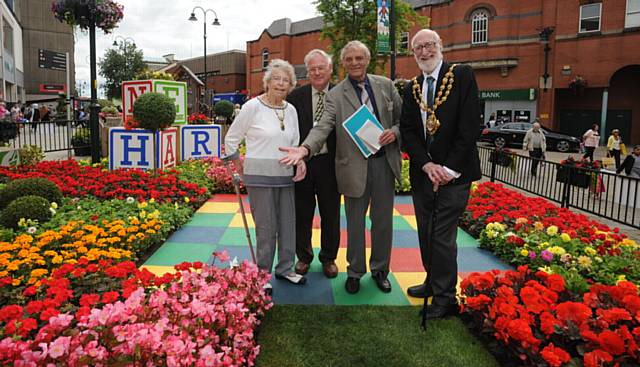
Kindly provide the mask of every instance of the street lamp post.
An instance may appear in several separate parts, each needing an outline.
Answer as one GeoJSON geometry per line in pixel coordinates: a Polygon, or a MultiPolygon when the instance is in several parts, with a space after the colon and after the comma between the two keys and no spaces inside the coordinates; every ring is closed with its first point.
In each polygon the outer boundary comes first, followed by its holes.
{"type": "Polygon", "coordinates": [[[547,81],[549,77],[548,67],[548,63],[549,53],[551,49],[549,45],[549,39],[554,30],[554,27],[545,27],[539,34],[540,41],[544,46],[544,74],[542,75],[543,79],[543,91],[546,92],[548,88],[547,87],[547,81]]]}
{"type": "MultiPolygon", "coordinates": [[[[101,146],[100,144],[99,129],[98,115],[100,107],[97,102],[97,79],[96,56],[96,41],[95,36],[96,20],[93,14],[90,18],[89,34],[90,46],[90,76],[91,82],[90,89],[91,93],[90,112],[89,120],[91,141],[91,151],[92,163],[99,163],[101,154],[100,150],[101,146]]],[[[95,6],[95,0],[92,0],[93,5],[95,6]]]]}
{"type": "Polygon", "coordinates": [[[132,44],[135,48],[136,46],[135,41],[133,38],[129,37],[125,37],[118,35],[116,35],[112,44],[113,47],[118,46],[118,42],[116,41],[120,40],[125,46],[128,44],[132,44]]]}
{"type": "MultiPolygon", "coordinates": [[[[198,20],[195,15],[195,11],[199,9],[203,13],[204,45],[204,80],[205,100],[206,102],[208,85],[207,82],[207,25],[206,16],[208,12],[212,12],[215,18],[212,25],[219,26],[220,24],[217,14],[214,10],[210,9],[205,9],[199,6],[195,6],[192,10],[191,14],[188,20],[191,21],[196,21],[198,20]]],[[[210,118],[212,116],[210,107],[209,112],[210,118]]]]}

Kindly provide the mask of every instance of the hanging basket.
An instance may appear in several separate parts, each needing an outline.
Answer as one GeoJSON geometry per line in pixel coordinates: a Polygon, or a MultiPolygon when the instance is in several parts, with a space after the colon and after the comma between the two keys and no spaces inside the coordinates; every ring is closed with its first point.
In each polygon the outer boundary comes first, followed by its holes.
{"type": "Polygon", "coordinates": [[[88,30],[91,25],[91,21],[95,19],[95,26],[106,33],[110,33],[118,24],[122,20],[124,7],[118,3],[112,0],[95,0],[95,2],[87,0],[55,0],[52,4],[51,9],[56,19],[63,23],[78,27],[83,30],[88,30]]]}

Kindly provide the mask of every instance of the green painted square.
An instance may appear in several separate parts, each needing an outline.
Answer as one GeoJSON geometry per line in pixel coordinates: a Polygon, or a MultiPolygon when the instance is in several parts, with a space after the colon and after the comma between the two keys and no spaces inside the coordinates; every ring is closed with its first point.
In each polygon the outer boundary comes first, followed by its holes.
{"type": "Polygon", "coordinates": [[[166,266],[172,266],[184,262],[194,262],[196,261],[207,262],[215,250],[217,246],[208,244],[181,243],[165,242],[145,263],[145,265],[166,266]]]}
{"type": "Polygon", "coordinates": [[[393,230],[414,230],[409,224],[404,217],[400,216],[393,216],[393,230]]]}
{"type": "Polygon", "coordinates": [[[458,247],[479,247],[479,245],[478,241],[466,232],[460,228],[458,228],[457,233],[457,243],[458,247]]]}
{"type": "Polygon", "coordinates": [[[358,293],[354,294],[346,293],[345,284],[347,277],[347,272],[343,273],[339,273],[337,277],[331,280],[332,284],[335,305],[361,305],[365,304],[372,305],[395,305],[402,306],[410,304],[392,273],[389,274],[388,278],[392,286],[392,292],[388,293],[383,293],[377,286],[369,273],[364,275],[360,280],[360,289],[358,293]]]}
{"type": "MultiPolygon", "coordinates": [[[[312,248],[314,255],[313,261],[310,265],[309,272],[322,272],[322,264],[319,259],[319,256],[320,248],[312,248]]],[[[296,261],[298,261],[298,259],[296,256],[296,261]]]]}
{"type": "MultiPolygon", "coordinates": [[[[231,246],[248,246],[248,242],[245,230],[245,228],[230,228],[232,227],[226,229],[218,244],[218,245],[231,246]]],[[[251,238],[252,243],[255,249],[256,243],[256,234],[254,228],[250,228],[251,238]]]]}
{"type": "Polygon", "coordinates": [[[189,222],[185,226],[215,227],[227,227],[235,215],[234,213],[223,214],[199,213],[195,213],[189,222]]]}

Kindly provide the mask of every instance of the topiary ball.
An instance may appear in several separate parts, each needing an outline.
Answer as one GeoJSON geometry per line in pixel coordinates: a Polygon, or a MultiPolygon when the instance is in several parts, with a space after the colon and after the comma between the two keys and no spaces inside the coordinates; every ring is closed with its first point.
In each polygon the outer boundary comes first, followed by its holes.
{"type": "Polygon", "coordinates": [[[62,193],[56,184],[44,178],[28,178],[24,179],[17,179],[10,182],[2,189],[0,191],[0,209],[5,208],[6,206],[17,198],[29,195],[36,195],[42,197],[51,202],[61,203],[62,199],[62,193]]]}
{"type": "Polygon", "coordinates": [[[29,195],[27,196],[19,197],[10,203],[4,210],[0,216],[0,221],[3,226],[10,228],[17,229],[19,221],[23,218],[26,219],[37,220],[39,224],[48,221],[51,217],[50,204],[48,200],[42,197],[33,195],[29,195]]]}
{"type": "Polygon", "coordinates": [[[146,93],[137,98],[133,106],[133,117],[139,124],[139,128],[155,131],[171,126],[175,120],[176,114],[176,107],[174,101],[164,94],[153,92],[149,93],[146,93]]]}

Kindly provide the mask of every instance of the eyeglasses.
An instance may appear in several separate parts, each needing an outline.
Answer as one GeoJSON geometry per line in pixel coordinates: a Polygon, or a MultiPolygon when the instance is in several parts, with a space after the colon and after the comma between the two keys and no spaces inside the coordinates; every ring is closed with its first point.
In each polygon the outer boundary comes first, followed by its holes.
{"type": "Polygon", "coordinates": [[[437,42],[429,41],[431,42],[427,42],[421,45],[420,44],[413,46],[413,50],[415,54],[416,53],[426,50],[430,50],[435,48],[438,43],[437,42]]]}
{"type": "Polygon", "coordinates": [[[290,79],[286,77],[282,77],[277,75],[275,75],[271,77],[271,81],[272,80],[276,82],[277,82],[281,81],[287,84],[290,84],[291,82],[291,80],[290,79]]]}

